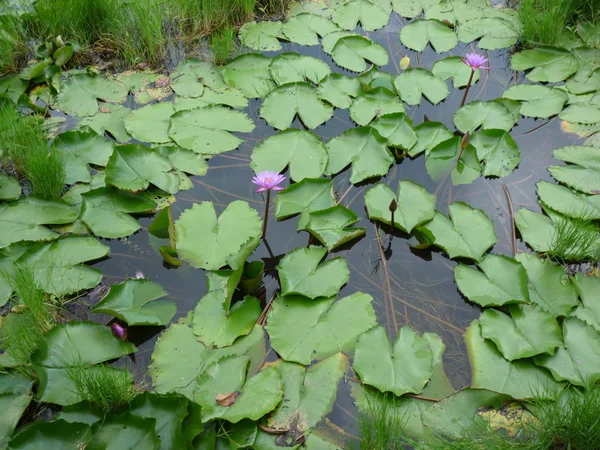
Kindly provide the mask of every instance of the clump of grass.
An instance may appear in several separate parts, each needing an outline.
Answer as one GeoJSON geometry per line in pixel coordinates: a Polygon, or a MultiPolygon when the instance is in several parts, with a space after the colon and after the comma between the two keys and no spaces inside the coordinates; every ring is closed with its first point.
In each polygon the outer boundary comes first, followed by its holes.
{"type": "Polygon", "coordinates": [[[220,64],[226,63],[229,60],[233,50],[235,39],[235,32],[231,26],[226,26],[221,30],[214,33],[211,38],[211,48],[213,52],[215,63],[220,64]]]}
{"type": "Polygon", "coordinates": [[[571,262],[577,262],[596,261],[600,260],[600,227],[592,220],[585,218],[576,218],[563,217],[555,221],[555,232],[553,245],[547,255],[560,264],[571,262]]]}
{"type": "Polygon", "coordinates": [[[32,190],[35,195],[45,198],[56,199],[60,197],[64,189],[65,171],[65,163],[62,154],[57,152],[49,152],[46,145],[30,148],[25,154],[25,175],[32,185],[32,190]]]}
{"type": "Polygon", "coordinates": [[[367,395],[365,399],[366,404],[365,411],[360,413],[359,420],[359,426],[361,437],[360,445],[357,450],[372,450],[376,449],[389,450],[400,450],[404,448],[403,445],[407,440],[404,430],[404,424],[402,415],[392,405],[386,396],[392,394],[377,394],[377,396],[367,395]]]}
{"type": "Polygon", "coordinates": [[[87,367],[82,364],[71,368],[67,370],[67,375],[74,384],[77,392],[82,398],[106,413],[113,411],[121,406],[130,402],[139,393],[139,389],[135,386],[133,378],[130,372],[112,367],[105,364],[100,364],[87,367]]]}
{"type": "Polygon", "coordinates": [[[568,34],[568,27],[575,25],[577,21],[589,21],[593,22],[597,20],[597,11],[596,0],[519,0],[518,5],[518,13],[523,27],[521,41],[525,46],[546,45],[552,45],[558,43],[568,34]]]}
{"type": "Polygon", "coordinates": [[[18,18],[11,15],[0,15],[0,74],[10,71],[15,70],[17,65],[17,61],[26,51],[27,47],[24,41],[22,26],[18,18]]]}

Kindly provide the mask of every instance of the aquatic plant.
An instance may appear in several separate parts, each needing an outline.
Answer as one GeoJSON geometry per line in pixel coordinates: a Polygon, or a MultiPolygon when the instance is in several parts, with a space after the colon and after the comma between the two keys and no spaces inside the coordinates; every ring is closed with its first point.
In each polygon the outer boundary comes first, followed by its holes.
{"type": "Polygon", "coordinates": [[[460,106],[464,105],[468,95],[475,72],[480,69],[485,70],[491,70],[491,68],[483,65],[489,61],[489,59],[483,56],[476,53],[470,53],[465,56],[461,58],[464,64],[470,67],[471,71],[467,83],[463,97],[461,101],[460,106]]]}
{"type": "Polygon", "coordinates": [[[223,64],[231,59],[231,56],[235,43],[236,34],[234,30],[231,26],[226,26],[211,35],[211,48],[213,52],[215,62],[218,64],[223,64]]]}
{"type": "Polygon", "coordinates": [[[405,425],[402,414],[398,409],[393,407],[393,403],[390,401],[392,394],[376,394],[385,398],[381,399],[375,399],[370,396],[366,397],[366,406],[359,412],[358,423],[360,434],[360,440],[359,444],[354,444],[353,448],[360,450],[384,449],[389,450],[402,450],[410,439],[404,432],[405,425]]]}
{"type": "Polygon", "coordinates": [[[568,263],[589,261],[594,262],[600,261],[600,227],[593,221],[584,217],[578,217],[574,218],[566,217],[560,217],[555,222],[554,233],[551,246],[547,253],[551,258],[562,264],[568,263]]]}
{"type": "Polygon", "coordinates": [[[114,323],[109,326],[113,335],[121,340],[125,340],[127,337],[127,330],[123,327],[116,323],[114,323]]]}
{"type": "Polygon", "coordinates": [[[270,195],[271,191],[280,191],[284,189],[283,187],[279,186],[285,179],[285,177],[273,171],[265,171],[257,173],[253,178],[251,182],[260,187],[255,191],[258,193],[266,191],[265,208],[265,212],[261,237],[264,239],[266,235],[269,211],[270,195]]]}

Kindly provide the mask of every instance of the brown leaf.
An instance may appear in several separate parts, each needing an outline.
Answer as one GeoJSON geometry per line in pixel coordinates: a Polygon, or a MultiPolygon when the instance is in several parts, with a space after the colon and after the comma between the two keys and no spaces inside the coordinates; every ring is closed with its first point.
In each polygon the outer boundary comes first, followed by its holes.
{"type": "Polygon", "coordinates": [[[170,82],[170,80],[168,77],[164,76],[161,76],[155,83],[155,87],[158,88],[162,88],[168,86],[170,82]]]}
{"type": "Polygon", "coordinates": [[[234,392],[232,393],[221,393],[216,396],[216,402],[219,406],[228,407],[234,404],[240,394],[240,392],[234,392]]]}
{"type": "Polygon", "coordinates": [[[98,110],[102,113],[110,113],[110,109],[108,108],[103,108],[105,107],[101,108],[98,110]]]}
{"type": "Polygon", "coordinates": [[[269,434],[279,435],[282,434],[290,432],[288,431],[290,430],[272,428],[258,423],[258,427],[263,431],[269,434]]]}

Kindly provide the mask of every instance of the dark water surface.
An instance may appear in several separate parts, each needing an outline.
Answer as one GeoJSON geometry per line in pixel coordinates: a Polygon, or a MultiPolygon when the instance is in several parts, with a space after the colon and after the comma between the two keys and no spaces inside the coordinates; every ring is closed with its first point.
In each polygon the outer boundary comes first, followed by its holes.
{"type": "MultiPolygon", "coordinates": [[[[360,290],[373,296],[379,323],[391,329],[408,324],[420,332],[433,332],[440,335],[447,347],[444,356],[446,373],[457,390],[470,384],[470,368],[462,336],[466,327],[480,315],[479,307],[468,303],[458,291],[454,282],[453,268],[457,263],[449,259],[440,251],[414,251],[407,244],[415,240],[396,231],[391,239],[386,226],[382,240],[389,271],[394,307],[385,306],[384,274],[374,226],[366,217],[363,193],[378,180],[352,187],[347,170],[334,177],[334,188],[342,203],[364,218],[356,225],[367,228],[367,235],[333,252],[329,257],[344,256],[351,270],[350,282],[341,290],[340,297],[360,290]]],[[[510,210],[502,184],[510,191],[515,212],[522,206],[539,212],[535,184],[541,179],[550,180],[546,167],[559,162],[552,158],[552,150],[576,142],[578,136],[561,132],[559,118],[549,121],[522,118],[511,132],[521,151],[521,162],[513,174],[502,179],[479,179],[469,185],[453,186],[449,179],[435,184],[426,172],[424,156],[399,160],[381,180],[396,191],[399,180],[409,179],[424,186],[437,197],[437,209],[446,214],[448,204],[459,200],[481,209],[494,221],[499,241],[493,248],[494,253],[512,255],[512,235],[510,210]]],[[[206,292],[205,273],[186,264],[176,268],[167,267],[158,252],[159,240],[148,234],[147,228],[153,218],[140,218],[142,230],[126,239],[105,241],[111,248],[111,256],[95,265],[104,273],[104,285],[118,283],[140,271],[148,278],[161,284],[179,306],[175,321],[189,312],[206,292]]],[[[257,126],[252,133],[238,135],[245,140],[238,150],[213,157],[209,162],[208,175],[192,178],[195,188],[176,194],[177,200],[172,207],[174,218],[198,201],[213,201],[218,214],[233,200],[244,199],[262,215],[264,210],[264,200],[251,183],[253,173],[249,166],[252,149],[263,139],[278,132],[259,117],[260,101],[253,100],[246,111],[257,126]]],[[[278,288],[274,269],[279,258],[295,248],[308,245],[309,232],[296,232],[297,217],[278,223],[273,218],[274,206],[273,201],[266,243],[262,243],[248,260],[265,260],[266,268],[264,300],[270,300],[278,288]]],[[[408,54],[412,67],[430,68],[434,61],[450,55],[459,55],[478,50],[471,45],[460,44],[451,52],[439,55],[429,48],[419,54],[406,49],[399,42],[399,31],[405,21],[393,13],[389,24],[382,30],[364,34],[382,44],[390,52],[389,64],[380,70],[397,75],[401,58],[408,54]]],[[[483,73],[478,83],[471,89],[468,101],[501,98],[504,89],[517,82],[524,83],[508,68],[509,52],[505,51],[489,52],[491,71],[483,73]]],[[[424,97],[420,106],[405,107],[415,126],[423,122],[425,114],[432,121],[439,121],[454,130],[452,119],[465,91],[452,89],[446,101],[433,107],[424,97]]],[[[140,379],[150,383],[147,371],[155,341],[162,328],[137,327],[130,330],[130,338],[140,347],[133,361],[122,360],[140,379]]],[[[328,418],[348,433],[355,434],[354,421],[356,414],[347,384],[342,382],[335,408],[328,418]]],[[[334,118],[313,131],[325,141],[355,126],[349,117],[348,110],[336,110],[334,118]]],[[[309,47],[287,44],[283,50],[313,56],[327,62],[335,72],[357,75],[339,68],[319,46],[309,47]]],[[[106,322],[109,317],[92,314],[91,319],[106,322]]],[[[304,129],[298,118],[291,127],[304,129]]],[[[273,360],[278,357],[270,350],[268,358],[273,360]]],[[[525,251],[525,244],[518,242],[519,249],[525,251]]]]}

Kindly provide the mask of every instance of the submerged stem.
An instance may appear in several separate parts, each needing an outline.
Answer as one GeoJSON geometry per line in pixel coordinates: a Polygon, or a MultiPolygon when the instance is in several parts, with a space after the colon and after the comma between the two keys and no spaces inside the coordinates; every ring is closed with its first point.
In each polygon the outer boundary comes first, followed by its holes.
{"type": "Polygon", "coordinates": [[[267,229],[267,225],[269,212],[270,194],[271,190],[267,190],[266,196],[265,207],[264,219],[263,221],[262,236],[261,234],[262,239],[265,239],[267,229]]]}
{"type": "Polygon", "coordinates": [[[468,95],[471,85],[475,71],[473,70],[471,70],[470,76],[466,87],[465,92],[461,101],[459,108],[463,106],[464,105],[468,95]]]}

